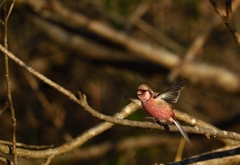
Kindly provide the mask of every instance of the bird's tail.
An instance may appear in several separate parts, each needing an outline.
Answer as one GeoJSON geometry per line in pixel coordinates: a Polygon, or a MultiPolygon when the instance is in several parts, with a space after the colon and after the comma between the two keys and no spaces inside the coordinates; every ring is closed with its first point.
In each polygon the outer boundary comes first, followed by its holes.
{"type": "Polygon", "coordinates": [[[187,135],[180,124],[176,119],[173,119],[174,124],[176,125],[179,130],[186,141],[187,143],[191,145],[191,143],[187,135]]]}

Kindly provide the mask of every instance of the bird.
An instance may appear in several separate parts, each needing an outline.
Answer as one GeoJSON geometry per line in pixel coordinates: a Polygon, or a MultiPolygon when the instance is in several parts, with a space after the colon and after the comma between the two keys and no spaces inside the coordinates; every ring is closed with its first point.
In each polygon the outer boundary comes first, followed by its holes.
{"type": "Polygon", "coordinates": [[[187,143],[191,145],[191,142],[180,124],[177,120],[174,111],[174,107],[170,104],[172,103],[176,103],[180,95],[180,92],[182,89],[186,84],[188,80],[189,79],[185,78],[181,80],[174,84],[164,91],[159,93],[158,92],[154,92],[149,86],[145,84],[141,84],[138,88],[137,95],[142,104],[143,107],[147,113],[152,117],[149,117],[155,120],[153,121],[158,121],[162,124],[167,122],[174,123],[177,127],[186,141],[187,143]]]}

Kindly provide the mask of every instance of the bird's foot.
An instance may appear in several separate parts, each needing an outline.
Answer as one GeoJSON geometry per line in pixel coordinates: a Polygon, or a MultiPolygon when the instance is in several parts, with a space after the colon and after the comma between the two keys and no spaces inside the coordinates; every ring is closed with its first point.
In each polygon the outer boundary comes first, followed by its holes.
{"type": "Polygon", "coordinates": [[[164,124],[158,121],[157,123],[162,126],[163,126],[166,131],[170,131],[169,126],[166,124],[164,124]]]}
{"type": "Polygon", "coordinates": [[[168,131],[170,130],[168,125],[166,124],[161,123],[158,118],[154,117],[146,117],[144,118],[153,120],[153,122],[158,124],[164,127],[165,130],[168,131]]]}
{"type": "Polygon", "coordinates": [[[153,123],[158,123],[159,122],[158,118],[154,117],[144,117],[147,119],[153,120],[155,122],[153,123]]]}

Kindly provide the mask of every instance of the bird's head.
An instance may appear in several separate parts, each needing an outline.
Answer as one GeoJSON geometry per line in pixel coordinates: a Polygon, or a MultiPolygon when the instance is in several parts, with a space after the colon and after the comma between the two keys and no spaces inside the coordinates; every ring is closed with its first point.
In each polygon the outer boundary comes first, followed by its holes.
{"type": "Polygon", "coordinates": [[[147,101],[148,100],[152,97],[153,93],[152,89],[147,85],[145,84],[143,84],[138,87],[138,91],[137,94],[139,99],[143,102],[147,101]]]}

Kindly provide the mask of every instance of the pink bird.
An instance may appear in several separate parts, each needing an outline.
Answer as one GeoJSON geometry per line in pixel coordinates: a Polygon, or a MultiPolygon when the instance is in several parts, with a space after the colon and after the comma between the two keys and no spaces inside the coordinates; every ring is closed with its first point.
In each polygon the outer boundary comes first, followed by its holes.
{"type": "Polygon", "coordinates": [[[169,103],[176,103],[180,94],[180,92],[182,89],[186,84],[188,80],[187,78],[181,80],[164,91],[160,93],[157,93],[152,90],[148,85],[144,84],[143,84],[138,87],[138,91],[137,93],[138,97],[141,101],[143,108],[151,115],[154,120],[157,120],[162,123],[168,122],[168,121],[175,124],[188,144],[192,145],[187,135],[180,124],[176,119],[173,109],[174,109],[172,105],[169,103]]]}

